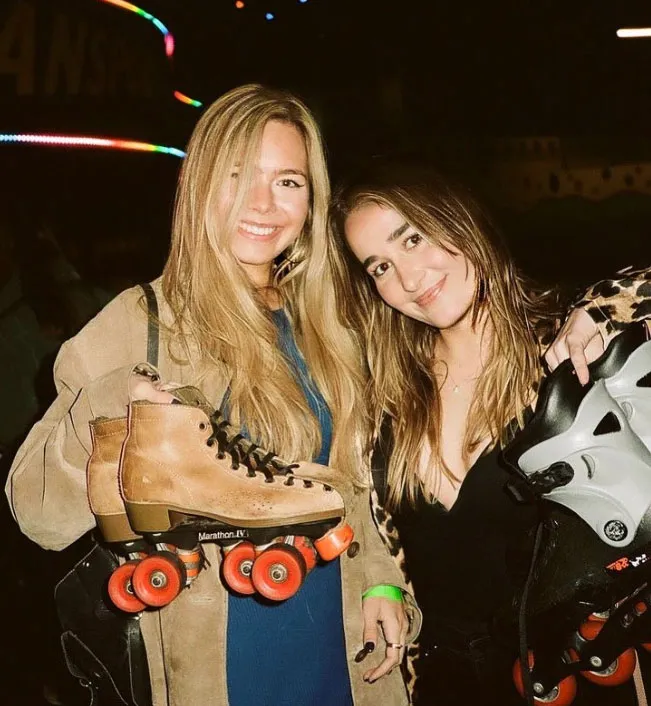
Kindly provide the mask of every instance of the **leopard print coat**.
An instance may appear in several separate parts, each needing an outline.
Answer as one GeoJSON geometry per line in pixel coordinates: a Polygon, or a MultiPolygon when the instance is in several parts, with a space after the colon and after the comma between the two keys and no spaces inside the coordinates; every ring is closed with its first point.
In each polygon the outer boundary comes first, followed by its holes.
{"type": "MultiPolygon", "coordinates": [[[[651,269],[633,270],[628,268],[617,273],[617,278],[600,281],[589,288],[571,308],[583,308],[594,320],[604,340],[605,345],[628,324],[640,320],[651,319],[651,269]]],[[[391,515],[383,506],[376,487],[372,484],[371,491],[372,514],[379,532],[391,555],[403,574],[407,584],[413,595],[403,549],[391,515]]],[[[418,642],[409,646],[403,668],[403,672],[409,695],[412,696],[416,680],[415,663],[419,654],[418,642]]],[[[549,334],[539,341],[542,351],[552,342],[554,336],[549,334]]],[[[560,327],[562,321],[558,320],[556,330],[560,327]]]]}

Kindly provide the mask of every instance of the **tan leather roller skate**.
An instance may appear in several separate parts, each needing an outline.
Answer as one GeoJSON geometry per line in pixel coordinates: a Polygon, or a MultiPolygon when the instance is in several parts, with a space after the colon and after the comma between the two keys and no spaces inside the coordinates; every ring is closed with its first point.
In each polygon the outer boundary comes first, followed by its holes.
{"type": "MultiPolygon", "coordinates": [[[[119,465],[122,448],[127,432],[127,417],[113,419],[99,418],[89,423],[93,449],[87,465],[87,485],[89,504],[103,539],[115,553],[124,556],[127,560],[114,571],[108,582],[108,592],[113,604],[124,612],[138,613],[147,607],[134,592],[131,579],[137,565],[150,551],[150,545],[131,529],[119,488],[119,465]]],[[[190,580],[200,571],[201,555],[198,547],[193,550],[187,550],[165,547],[169,551],[175,552],[184,564],[186,577],[190,580]]]]}
{"type": "MultiPolygon", "coordinates": [[[[240,593],[259,593],[272,600],[285,600],[300,588],[307,572],[315,564],[317,552],[323,560],[331,560],[343,552],[352,540],[352,529],[344,522],[345,510],[342,495],[334,488],[335,474],[331,469],[315,464],[287,464],[236,434],[218,412],[212,412],[198,392],[195,404],[182,403],[165,405],[134,401],[129,407],[128,434],[124,447],[120,472],[122,494],[132,528],[154,544],[169,543],[182,547],[208,541],[219,543],[224,548],[223,575],[230,588],[240,593]]],[[[156,551],[137,566],[132,579],[137,596],[150,605],[162,605],[174,599],[183,585],[183,566],[168,553],[156,551]]]]}

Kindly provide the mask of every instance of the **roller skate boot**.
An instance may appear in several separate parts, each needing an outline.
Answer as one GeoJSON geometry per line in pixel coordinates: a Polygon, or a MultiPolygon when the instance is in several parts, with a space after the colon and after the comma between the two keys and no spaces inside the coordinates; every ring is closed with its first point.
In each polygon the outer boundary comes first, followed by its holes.
{"type": "Polygon", "coordinates": [[[108,593],[114,605],[124,612],[137,613],[146,607],[133,592],[131,577],[138,562],[147,554],[147,545],[141,537],[132,531],[119,490],[118,479],[119,464],[122,446],[127,433],[127,421],[126,417],[113,419],[99,418],[90,422],[92,450],[87,467],[87,485],[90,508],[95,517],[97,526],[103,539],[116,554],[124,556],[127,561],[118,567],[109,578],[108,593]]]}
{"type": "Polygon", "coordinates": [[[630,325],[621,333],[614,338],[603,355],[589,366],[591,379],[604,381],[607,391],[619,405],[625,414],[633,431],[638,435],[648,449],[651,450],[651,340],[646,322],[642,321],[630,325]]]}
{"type": "MultiPolygon", "coordinates": [[[[108,583],[108,593],[114,605],[124,612],[137,613],[148,607],[135,594],[131,580],[137,564],[150,552],[150,545],[132,530],[119,488],[119,466],[123,444],[127,434],[127,418],[97,418],[89,423],[92,445],[92,450],[87,466],[87,490],[90,507],[103,540],[117,554],[127,559],[113,572],[108,583]]],[[[199,546],[192,549],[181,549],[166,545],[166,551],[175,553],[183,563],[186,577],[191,580],[200,570],[201,556],[199,546]]],[[[192,393],[185,392],[185,387],[174,392],[178,398],[183,399],[188,396],[193,399],[192,393]]]]}
{"type": "MultiPolygon", "coordinates": [[[[580,385],[569,360],[561,364],[542,384],[534,417],[504,450],[504,458],[510,467],[516,470],[535,493],[568,508],[584,520],[603,542],[619,549],[632,543],[651,503],[651,453],[633,429],[630,421],[620,405],[610,394],[604,379],[596,379],[584,386],[580,385]]],[[[629,367],[624,364],[619,373],[624,373],[629,367]]],[[[651,415],[644,425],[651,423],[651,415]]],[[[636,351],[646,351],[644,346],[636,351]]]]}
{"type": "MultiPolygon", "coordinates": [[[[249,442],[231,428],[219,413],[211,411],[199,393],[196,402],[162,405],[134,401],[129,408],[128,435],[125,443],[120,472],[122,493],[131,526],[156,546],[167,542],[180,547],[193,546],[198,542],[218,542],[223,550],[222,574],[231,590],[245,594],[259,593],[272,600],[283,600],[295,594],[318,555],[323,560],[335,559],[352,542],[352,529],[344,522],[345,510],[343,496],[334,488],[335,474],[331,469],[311,463],[289,464],[249,442]]],[[[183,584],[183,568],[164,552],[157,550],[137,567],[133,579],[136,594],[151,605],[164,605],[175,598],[183,584]]],[[[336,483],[342,489],[341,478],[336,483]]]]}

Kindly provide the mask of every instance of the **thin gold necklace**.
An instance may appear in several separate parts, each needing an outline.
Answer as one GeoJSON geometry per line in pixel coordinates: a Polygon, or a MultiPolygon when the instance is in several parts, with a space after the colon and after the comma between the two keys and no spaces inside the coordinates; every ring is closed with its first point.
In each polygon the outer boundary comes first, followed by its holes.
{"type": "Polygon", "coordinates": [[[458,394],[462,385],[473,382],[473,383],[478,379],[479,375],[472,377],[463,380],[461,384],[457,383],[454,377],[451,373],[449,366],[446,365],[446,378],[441,386],[441,389],[446,381],[448,375],[453,385],[452,390],[452,394],[458,394]]]}

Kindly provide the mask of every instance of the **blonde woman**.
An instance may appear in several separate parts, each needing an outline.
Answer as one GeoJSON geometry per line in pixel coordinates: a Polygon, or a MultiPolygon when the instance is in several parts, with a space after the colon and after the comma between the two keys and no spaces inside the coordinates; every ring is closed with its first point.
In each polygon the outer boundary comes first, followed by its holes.
{"type": "Polygon", "coordinates": [[[471,197],[424,170],[386,165],[342,190],[334,211],[340,224],[343,282],[349,287],[347,315],[364,334],[369,375],[367,395],[376,443],[374,511],[399,563],[408,570],[424,617],[415,701],[419,704],[522,704],[509,676],[518,646],[497,644],[489,627],[496,610],[511,601],[516,584],[507,562],[516,542],[536,522],[533,506],[515,504],[503,490],[509,475],[499,462],[499,450],[513,428],[512,419],[522,426],[524,413],[536,401],[536,391],[544,373],[541,354],[558,335],[546,358],[552,369],[571,354],[581,382],[587,382],[587,361],[598,356],[616,321],[647,317],[650,308],[635,306],[648,289],[649,272],[634,274],[615,285],[596,287],[560,330],[558,297],[533,290],[518,272],[497,235],[471,197]]]}
{"type": "Polygon", "coordinates": [[[409,627],[404,602],[395,598],[405,586],[372,523],[360,447],[362,363],[355,338],[337,316],[338,303],[331,273],[331,244],[326,236],[329,186],[321,137],[312,115],[297,97],[249,84],[228,92],[205,111],[191,137],[177,192],[170,255],[161,278],[152,284],[158,300],[161,337],[158,379],[133,371],[146,357],[148,319],[140,287],[123,292],[61,350],[54,369],[58,398],[19,450],[6,485],[10,504],[23,532],[46,549],[63,549],[95,526],[87,495],[85,470],[91,448],[89,422],[98,417],[123,417],[131,399],[165,403],[173,401],[166,383],[198,386],[215,407],[225,406],[233,423],[245,427],[252,440],[288,459],[312,459],[332,465],[356,491],[345,511],[355,533],[355,543],[341,558],[312,570],[298,594],[274,606],[228,593],[220,580],[218,547],[205,543],[207,565],[192,585],[163,610],[142,613],[140,625],[146,649],[153,701],[158,706],[344,705],[377,703],[380,688],[383,704],[405,704],[406,694],[397,665],[402,657],[409,627]]]}

